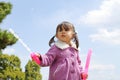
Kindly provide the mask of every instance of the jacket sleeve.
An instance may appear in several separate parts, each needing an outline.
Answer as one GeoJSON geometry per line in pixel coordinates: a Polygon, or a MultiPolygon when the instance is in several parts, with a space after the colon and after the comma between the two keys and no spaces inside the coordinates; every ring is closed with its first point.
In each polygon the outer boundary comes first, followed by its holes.
{"type": "Polygon", "coordinates": [[[56,56],[56,50],[55,46],[52,46],[48,51],[46,54],[42,55],[41,56],[40,58],[41,62],[40,66],[44,67],[45,66],[50,66],[54,60],[56,56]]]}

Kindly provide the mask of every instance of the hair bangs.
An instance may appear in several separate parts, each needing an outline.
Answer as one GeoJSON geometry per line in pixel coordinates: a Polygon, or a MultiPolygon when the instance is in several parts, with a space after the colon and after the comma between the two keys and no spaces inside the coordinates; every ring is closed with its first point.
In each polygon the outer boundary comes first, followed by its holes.
{"type": "Polygon", "coordinates": [[[74,27],[72,25],[68,24],[59,24],[57,27],[56,34],[58,30],[62,31],[64,29],[66,31],[73,30],[74,32],[74,27]]]}

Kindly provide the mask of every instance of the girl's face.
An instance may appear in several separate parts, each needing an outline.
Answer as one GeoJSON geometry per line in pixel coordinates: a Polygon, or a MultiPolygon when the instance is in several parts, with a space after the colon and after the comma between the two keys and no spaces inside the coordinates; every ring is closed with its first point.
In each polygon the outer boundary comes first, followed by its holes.
{"type": "Polygon", "coordinates": [[[72,28],[66,28],[66,30],[63,26],[60,28],[58,28],[56,35],[57,38],[62,41],[68,43],[66,44],[70,44],[71,38],[72,40],[74,36],[74,32],[72,28]]]}

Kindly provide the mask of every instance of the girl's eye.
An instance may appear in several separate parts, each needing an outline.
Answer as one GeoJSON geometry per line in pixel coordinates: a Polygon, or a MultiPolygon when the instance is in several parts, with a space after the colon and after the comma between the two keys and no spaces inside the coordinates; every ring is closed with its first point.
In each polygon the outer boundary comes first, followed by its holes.
{"type": "Polygon", "coordinates": [[[69,29],[64,30],[67,31],[69,31],[69,29]]]}
{"type": "Polygon", "coordinates": [[[62,30],[59,30],[60,33],[62,30]]]}

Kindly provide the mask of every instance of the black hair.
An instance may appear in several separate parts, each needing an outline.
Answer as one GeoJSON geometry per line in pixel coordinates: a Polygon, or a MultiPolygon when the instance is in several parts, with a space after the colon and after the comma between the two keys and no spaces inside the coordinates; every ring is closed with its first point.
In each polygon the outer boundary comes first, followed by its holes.
{"type": "MultiPolygon", "coordinates": [[[[77,48],[79,47],[79,42],[76,31],[75,32],[75,28],[73,24],[69,22],[65,21],[57,25],[56,32],[57,33],[59,28],[61,31],[63,26],[65,30],[69,30],[71,27],[72,29],[75,34],[74,33],[74,38],[73,38],[77,48]]],[[[55,42],[54,37],[55,39],[55,35],[50,39],[49,44],[50,47],[51,45],[51,44],[55,42]]]]}

